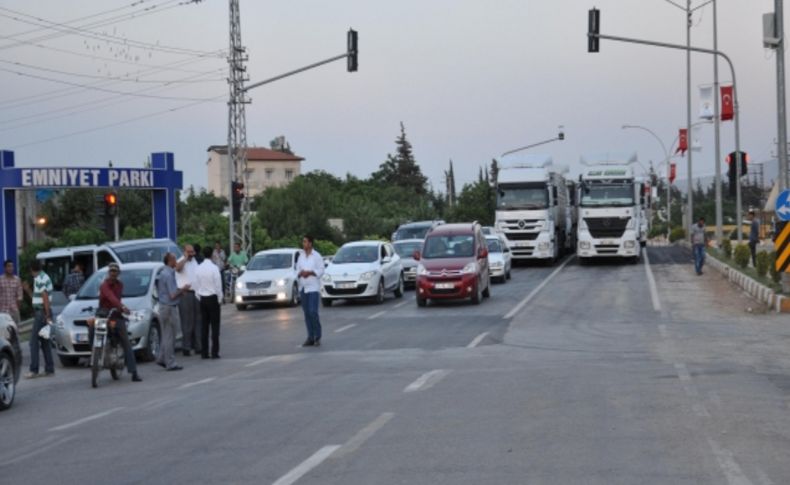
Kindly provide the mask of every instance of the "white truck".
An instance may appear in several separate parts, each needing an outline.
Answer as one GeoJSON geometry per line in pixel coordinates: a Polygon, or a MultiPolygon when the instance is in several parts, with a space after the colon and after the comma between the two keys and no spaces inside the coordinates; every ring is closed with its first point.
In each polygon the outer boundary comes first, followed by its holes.
{"type": "Polygon", "coordinates": [[[497,230],[505,234],[514,260],[542,259],[556,261],[561,255],[575,247],[575,232],[570,194],[563,173],[568,170],[558,170],[548,156],[536,163],[518,163],[514,156],[503,157],[502,165],[497,178],[496,210],[495,217],[497,230]]]}
{"type": "Polygon", "coordinates": [[[644,208],[644,184],[635,178],[632,166],[625,162],[609,162],[586,167],[580,177],[578,192],[578,238],[577,255],[582,263],[589,258],[604,257],[618,257],[625,258],[635,263],[639,261],[642,245],[646,237],[646,225],[643,220],[646,215],[644,208]]]}

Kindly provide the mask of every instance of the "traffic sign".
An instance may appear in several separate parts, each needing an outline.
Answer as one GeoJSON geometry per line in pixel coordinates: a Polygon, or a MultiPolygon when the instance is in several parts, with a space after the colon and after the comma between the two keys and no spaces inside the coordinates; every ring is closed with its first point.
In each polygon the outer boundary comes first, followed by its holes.
{"type": "Polygon", "coordinates": [[[786,189],[779,194],[776,200],[775,212],[779,220],[786,221],[790,221],[790,189],[786,189]]]}

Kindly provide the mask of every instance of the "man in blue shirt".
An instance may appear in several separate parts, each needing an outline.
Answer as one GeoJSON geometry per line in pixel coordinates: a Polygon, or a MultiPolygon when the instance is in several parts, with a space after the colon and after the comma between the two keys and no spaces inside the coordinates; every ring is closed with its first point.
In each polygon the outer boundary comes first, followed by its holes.
{"type": "Polygon", "coordinates": [[[755,218],[755,214],[754,210],[750,210],[748,216],[749,216],[750,226],[749,242],[748,243],[751,252],[752,262],[753,266],[756,267],[756,257],[757,251],[756,249],[759,242],[760,236],[759,237],[760,230],[760,226],[759,221],[755,218]]]}
{"type": "Polygon", "coordinates": [[[182,294],[190,289],[190,284],[178,289],[175,276],[176,256],[172,253],[168,252],[164,257],[163,261],[165,265],[157,280],[157,289],[159,305],[159,312],[162,332],[160,350],[157,360],[157,364],[169,371],[183,370],[181,366],[177,365],[174,358],[176,329],[180,326],[179,313],[179,304],[182,294]]]}

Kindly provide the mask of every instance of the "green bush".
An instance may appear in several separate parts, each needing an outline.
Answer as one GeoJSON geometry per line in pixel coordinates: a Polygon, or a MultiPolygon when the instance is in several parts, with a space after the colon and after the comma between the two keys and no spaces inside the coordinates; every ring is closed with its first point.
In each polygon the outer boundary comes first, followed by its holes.
{"type": "Polygon", "coordinates": [[[734,260],[737,266],[744,269],[748,266],[751,256],[751,252],[747,244],[740,244],[735,247],[734,254],[734,260]]]}
{"type": "Polygon", "coordinates": [[[721,241],[721,245],[720,247],[722,254],[724,258],[729,259],[732,255],[732,244],[730,239],[726,238],[721,241]]]}
{"type": "Polygon", "coordinates": [[[768,271],[769,265],[771,264],[770,260],[770,256],[768,252],[763,251],[757,253],[756,260],[756,271],[759,277],[765,277],[768,271]]]}
{"type": "Polygon", "coordinates": [[[776,261],[777,255],[776,251],[772,251],[769,255],[769,273],[771,278],[774,282],[779,283],[781,279],[781,274],[777,271],[775,263],[776,261]]]}
{"type": "Polygon", "coordinates": [[[671,230],[670,235],[670,242],[674,242],[685,239],[686,235],[686,233],[684,229],[680,227],[676,227],[671,230]]]}

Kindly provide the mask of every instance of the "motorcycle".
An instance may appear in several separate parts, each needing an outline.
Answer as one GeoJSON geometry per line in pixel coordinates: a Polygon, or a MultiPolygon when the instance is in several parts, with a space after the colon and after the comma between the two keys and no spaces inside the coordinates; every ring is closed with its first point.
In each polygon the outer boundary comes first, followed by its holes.
{"type": "Polygon", "coordinates": [[[125,354],[122,342],[115,331],[116,327],[123,317],[120,311],[113,309],[105,316],[96,316],[93,320],[94,336],[90,359],[91,371],[91,383],[93,388],[98,387],[98,377],[101,370],[105,369],[109,370],[113,380],[119,379],[125,367],[125,354]]]}

